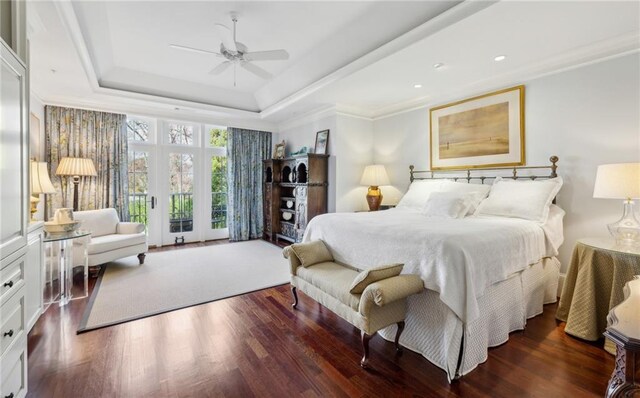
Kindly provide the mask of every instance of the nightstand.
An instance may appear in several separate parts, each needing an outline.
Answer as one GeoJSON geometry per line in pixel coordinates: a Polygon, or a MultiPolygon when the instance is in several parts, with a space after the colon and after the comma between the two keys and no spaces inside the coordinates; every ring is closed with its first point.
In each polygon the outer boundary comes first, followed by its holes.
{"type": "MultiPolygon", "coordinates": [[[[640,275],[640,248],[630,249],[616,246],[612,239],[593,238],[579,239],[574,249],[571,261],[564,284],[556,318],[566,322],[565,332],[579,338],[592,341],[602,338],[607,325],[607,315],[612,308],[621,303],[624,299],[623,286],[633,279],[635,275],[640,275]]],[[[605,349],[615,355],[615,346],[608,339],[605,343],[605,349]]]]}

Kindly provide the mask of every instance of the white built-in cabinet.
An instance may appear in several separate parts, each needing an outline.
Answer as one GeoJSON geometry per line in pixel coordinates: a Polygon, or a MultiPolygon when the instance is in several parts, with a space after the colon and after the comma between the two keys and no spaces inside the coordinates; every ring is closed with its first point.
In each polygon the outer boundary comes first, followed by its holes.
{"type": "Polygon", "coordinates": [[[29,223],[28,232],[27,259],[27,266],[25,270],[25,284],[27,333],[31,330],[42,313],[44,308],[43,297],[44,275],[44,232],[43,228],[44,224],[42,221],[29,223]]]}
{"type": "Polygon", "coordinates": [[[27,237],[28,233],[28,112],[27,67],[4,41],[0,39],[0,283],[0,397],[20,398],[25,396],[27,391],[27,337],[26,289],[27,268],[29,270],[27,237]]]}

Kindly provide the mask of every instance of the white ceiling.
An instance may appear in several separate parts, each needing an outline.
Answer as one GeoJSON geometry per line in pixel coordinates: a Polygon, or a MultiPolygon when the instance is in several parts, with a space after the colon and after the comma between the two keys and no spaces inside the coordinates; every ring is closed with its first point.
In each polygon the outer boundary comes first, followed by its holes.
{"type": "Polygon", "coordinates": [[[366,117],[378,117],[401,110],[522,81],[544,74],[640,49],[640,2],[586,1],[554,2],[539,1],[465,2],[396,2],[391,1],[311,2],[115,2],[99,1],[63,3],[29,2],[32,87],[45,101],[143,113],[165,112],[191,118],[237,119],[276,123],[322,107],[335,106],[366,117]],[[235,88],[231,68],[218,77],[207,73],[219,61],[212,56],[183,52],[167,47],[172,43],[217,51],[220,42],[212,25],[217,22],[228,24],[229,11],[239,12],[238,39],[254,51],[284,48],[292,55],[288,61],[264,61],[259,64],[275,76],[266,82],[239,69],[235,88]],[[507,59],[499,64],[492,59],[497,54],[507,54],[507,59]],[[437,61],[446,64],[440,70],[432,68],[437,61]]]}

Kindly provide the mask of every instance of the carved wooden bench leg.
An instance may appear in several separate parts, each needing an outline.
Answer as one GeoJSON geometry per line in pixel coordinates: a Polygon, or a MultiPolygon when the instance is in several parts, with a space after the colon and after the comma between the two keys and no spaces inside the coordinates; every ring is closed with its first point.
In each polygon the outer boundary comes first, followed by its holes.
{"type": "Polygon", "coordinates": [[[294,301],[292,305],[292,308],[295,309],[297,308],[298,302],[297,290],[295,286],[291,286],[291,290],[293,297],[294,301]]]}
{"type": "Polygon", "coordinates": [[[396,351],[398,354],[402,354],[402,348],[399,344],[399,338],[403,331],[405,326],[405,321],[401,321],[397,323],[397,332],[395,338],[395,343],[396,351]]]}
{"type": "Polygon", "coordinates": [[[368,334],[363,331],[361,331],[361,338],[364,354],[360,364],[362,368],[368,368],[369,350],[369,343],[370,339],[374,336],[368,334]]]}
{"type": "Polygon", "coordinates": [[[143,265],[145,260],[146,255],[144,254],[146,253],[141,253],[137,255],[139,262],[140,265],[143,265]]]}

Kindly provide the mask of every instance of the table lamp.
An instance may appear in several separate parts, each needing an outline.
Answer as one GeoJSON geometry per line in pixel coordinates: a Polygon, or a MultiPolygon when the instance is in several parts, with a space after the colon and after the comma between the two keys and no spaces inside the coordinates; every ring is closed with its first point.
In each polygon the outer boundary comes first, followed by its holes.
{"type": "Polygon", "coordinates": [[[370,211],[375,211],[379,210],[383,197],[379,186],[384,185],[390,185],[390,181],[386,171],[384,165],[370,165],[365,168],[360,184],[369,187],[366,197],[370,211]]]}
{"type": "Polygon", "coordinates": [[[623,163],[619,164],[608,164],[598,166],[593,196],[594,198],[623,199],[624,205],[622,218],[618,221],[608,225],[608,229],[618,244],[635,246],[640,244],[640,223],[637,218],[635,212],[633,199],[640,199],[640,163],[623,163]]]}
{"type": "Polygon", "coordinates": [[[40,200],[39,194],[52,194],[57,192],[49,177],[46,162],[42,162],[30,161],[30,190],[31,196],[30,200],[31,206],[31,222],[36,221],[34,217],[37,210],[37,206],[40,200]]]}
{"type": "Polygon", "coordinates": [[[56,175],[63,176],[72,176],[73,178],[74,189],[73,204],[73,210],[78,212],[78,186],[81,176],[96,176],[97,173],[92,160],[87,158],[81,158],[63,157],[61,160],[56,170],[56,175]]]}

